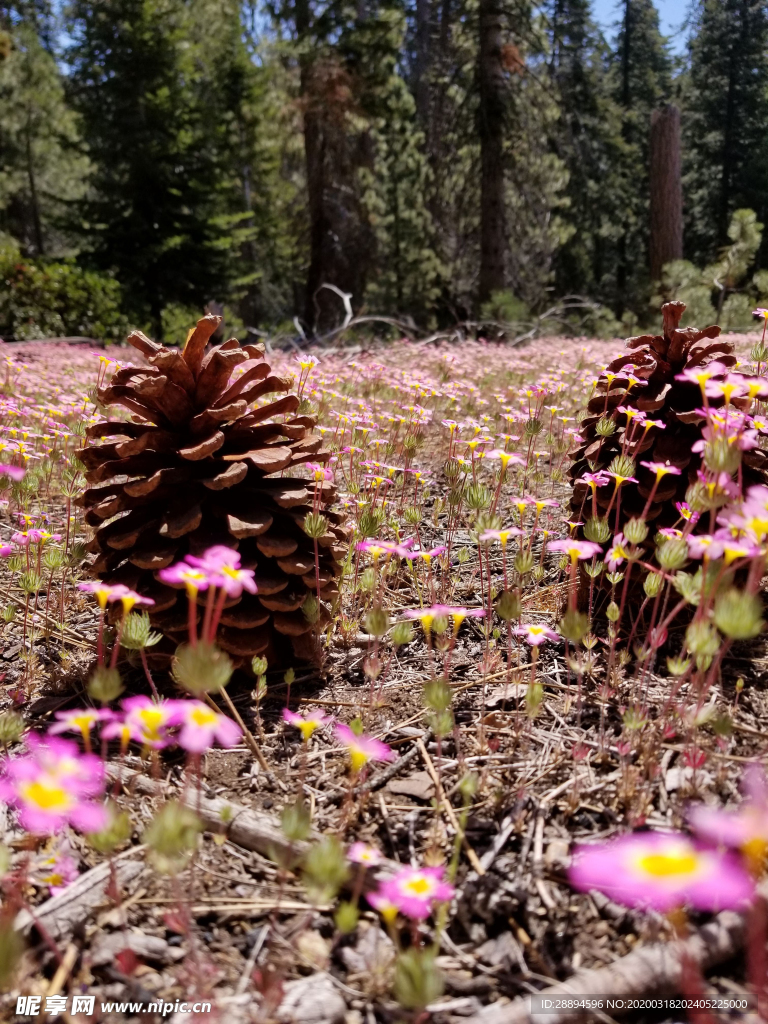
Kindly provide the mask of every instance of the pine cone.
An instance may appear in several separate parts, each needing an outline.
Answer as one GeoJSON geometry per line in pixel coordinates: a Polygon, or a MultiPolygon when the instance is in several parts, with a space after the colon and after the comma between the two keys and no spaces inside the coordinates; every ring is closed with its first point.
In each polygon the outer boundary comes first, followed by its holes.
{"type": "MultiPolygon", "coordinates": [[[[587,521],[592,517],[592,492],[583,475],[600,469],[609,470],[614,459],[624,454],[632,461],[623,468],[614,466],[614,470],[638,480],[621,485],[618,517],[614,501],[608,524],[611,536],[622,530],[629,519],[642,516],[651,528],[644,550],[652,548],[654,530],[675,525],[681,517],[675,503],[684,501],[687,488],[697,480],[703,457],[690,449],[702,436],[703,418],[694,411],[702,406],[701,387],[694,381],[675,379],[684,369],[701,369],[715,360],[727,368],[737,363],[732,344],[717,340],[721,327],[677,329],[686,305],[678,300],[662,306],[663,335],[628,338],[626,346],[633,351],[610,362],[587,406],[588,414],[579,427],[585,441],[575,454],[569,474],[574,486],[571,507],[574,520],[587,521]],[[643,466],[641,462],[668,463],[681,471],[680,475],[663,475],[646,512],[657,474],[643,466]],[[620,407],[641,411],[664,428],[629,426],[632,416],[615,411],[620,407]],[[597,426],[609,418],[615,422],[615,432],[607,436],[597,426]],[[628,374],[647,384],[628,387],[628,374]],[[625,448],[625,433],[629,430],[629,441],[625,448]]],[[[768,482],[768,458],[759,448],[742,454],[743,486],[768,482]]],[[[614,495],[615,486],[614,480],[596,489],[597,517],[603,519],[614,495]]],[[[693,532],[708,532],[709,515],[704,514],[693,532]]],[[[746,409],[745,400],[735,399],[730,404],[746,409]]],[[[710,406],[722,406],[722,399],[712,399],[710,406]]],[[[722,375],[714,375],[711,380],[722,380],[722,375]]],[[[588,582],[580,589],[588,591],[588,582]]],[[[581,526],[579,536],[586,536],[581,526]]]]}
{"type": "MultiPolygon", "coordinates": [[[[89,439],[112,438],[110,442],[85,447],[79,452],[89,486],[78,502],[86,511],[86,522],[97,530],[87,549],[97,555],[91,571],[110,584],[122,583],[156,602],[149,612],[153,626],[166,636],[161,646],[151,649],[157,663],[167,659],[187,636],[187,599],[185,593],[159,582],[157,572],[189,554],[199,555],[216,543],[239,549],[243,567],[254,569],[259,593],[229,600],[224,607],[216,642],[241,665],[258,653],[279,659],[290,636],[296,656],[307,656],[310,624],[301,607],[308,594],[316,592],[314,543],[302,529],[305,514],[311,512],[315,484],[280,474],[307,461],[326,462],[330,456],[311,433],[316,421],[308,415],[295,415],[300,399],[288,391],[289,381],[272,374],[262,347],[231,340],[205,351],[222,318],[209,314],[199,320],[182,351],[156,343],[137,331],[126,340],[146,357],[146,365],[120,368],[97,396],[101,405],[121,405],[132,413],[131,420],[98,422],[87,429],[89,439]],[[274,393],[282,396],[255,408],[255,400],[274,393]],[[237,380],[230,381],[235,366],[248,363],[237,380]]],[[[347,537],[342,515],[326,509],[329,528],[319,542],[320,597],[333,600],[347,537]]],[[[332,503],[336,492],[330,483],[321,483],[321,502],[332,503]]]]}

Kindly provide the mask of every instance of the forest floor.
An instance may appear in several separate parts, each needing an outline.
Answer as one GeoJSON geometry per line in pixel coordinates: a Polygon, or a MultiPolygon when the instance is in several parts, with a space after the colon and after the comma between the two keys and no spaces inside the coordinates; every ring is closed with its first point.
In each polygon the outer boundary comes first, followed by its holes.
{"type": "MultiPolygon", "coordinates": [[[[677,728],[662,727],[670,708],[670,676],[628,665],[607,679],[600,638],[592,672],[576,677],[560,637],[533,648],[498,620],[464,617],[457,634],[428,635],[415,617],[413,635],[399,646],[364,631],[378,585],[369,553],[353,552],[333,625],[321,635],[318,665],[296,665],[293,681],[268,668],[266,693],[255,701],[253,678],[235,676],[228,689],[235,706],[260,744],[268,769],[261,768],[248,745],[209,750],[202,758],[202,789],[197,792],[182,750],[171,747],[150,762],[105,746],[112,795],[131,820],[130,833],[110,859],[74,829],[45,841],[22,830],[13,811],[0,802],[0,840],[26,872],[25,907],[14,925],[27,944],[7,993],[0,993],[0,1020],[16,1021],[19,996],[66,997],[67,1009],[37,1019],[76,1021],[155,1021],[161,1014],[104,1008],[109,1002],[166,1003],[164,1019],[364,1024],[376,1021],[473,1019],[584,971],[623,962],[632,952],[670,939],[672,925],[660,914],[625,909],[596,892],[576,892],[566,874],[574,843],[598,841],[633,828],[682,829],[691,799],[722,805],[737,801],[744,764],[767,755],[768,661],[762,640],[733,646],[693,734],[681,712],[677,728]],[[326,899],[306,882],[300,858],[319,836],[329,833],[378,850],[385,875],[395,865],[445,865],[456,895],[429,919],[387,926],[361,893],[375,887],[374,872],[353,863],[344,899],[359,902],[360,920],[351,931],[338,927],[336,895],[326,899]],[[178,875],[161,874],[146,857],[142,836],[161,802],[171,797],[191,799],[206,826],[191,861],[178,875]],[[351,786],[348,757],[328,721],[306,745],[282,716],[283,708],[320,710],[340,723],[356,720],[397,754],[396,761],[371,764],[351,786]],[[438,943],[435,971],[394,978],[398,947],[425,948],[438,943]],[[449,681],[453,724],[442,731],[425,702],[424,684],[437,676],[449,681]],[[77,865],[67,888],[52,896],[44,862],[63,852],[77,865]],[[308,837],[292,838],[283,809],[302,795],[312,818],[308,837]],[[74,1013],[72,998],[95,995],[94,1013],[74,1013]],[[210,1001],[211,1013],[182,1014],[182,1002],[210,1001]],[[538,704],[530,700],[533,679],[543,687],[538,704]],[[642,709],[642,721],[633,724],[626,709],[642,709]]],[[[481,562],[469,512],[449,505],[445,461],[458,458],[493,491],[500,462],[477,458],[476,437],[524,457],[499,486],[498,514],[530,539],[535,568],[522,578],[522,621],[555,629],[567,602],[567,579],[560,558],[542,552],[542,539],[568,536],[568,451],[596,376],[623,343],[554,338],[515,349],[479,342],[451,348],[402,343],[361,351],[318,352],[316,365],[305,372],[294,355],[272,354],[273,368],[305,376],[304,393],[316,406],[325,440],[337,449],[336,483],[352,523],[371,507],[385,507],[377,538],[427,551],[447,546],[431,558],[386,560],[382,571],[390,624],[432,603],[479,611],[503,588],[506,570],[498,543],[481,562]],[[545,424],[535,441],[522,428],[533,415],[545,424]]],[[[88,704],[86,684],[94,663],[99,609],[77,586],[88,570],[75,559],[44,575],[45,587],[29,608],[18,563],[0,562],[0,600],[7,608],[0,638],[0,714],[15,708],[31,731],[44,732],[62,710],[88,704]]],[[[0,407],[4,461],[49,468],[24,505],[52,533],[67,535],[64,471],[96,411],[89,397],[102,360],[137,361],[132,349],[92,351],[40,344],[7,346],[8,373],[0,407]]],[[[704,991],[725,996],[746,994],[744,963],[739,955],[708,970],[704,991]]],[[[126,695],[149,692],[140,664],[122,666],[126,695]]],[[[7,544],[19,526],[11,493],[0,518],[0,542],[7,544]]],[[[629,1015],[632,1020],[679,1020],[682,1013],[662,1009],[629,1015]]],[[[75,509],[69,544],[88,539],[75,509]]],[[[156,678],[162,696],[178,695],[170,676],[156,678]]],[[[713,915],[693,911],[687,926],[700,929],[713,915]]],[[[756,338],[737,336],[738,351],[745,353],[756,338]]]]}

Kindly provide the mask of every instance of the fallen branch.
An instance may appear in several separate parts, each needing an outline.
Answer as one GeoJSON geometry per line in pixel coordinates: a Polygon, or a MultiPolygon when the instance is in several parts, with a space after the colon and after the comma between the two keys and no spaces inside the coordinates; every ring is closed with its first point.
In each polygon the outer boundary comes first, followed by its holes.
{"type": "MultiPolygon", "coordinates": [[[[724,911],[686,940],[655,944],[637,949],[606,967],[579,971],[566,981],[541,990],[536,998],[601,996],[625,1001],[645,995],[669,994],[681,991],[685,963],[696,966],[703,972],[732,958],[743,946],[746,935],[746,917],[733,911],[724,911]]],[[[504,1003],[493,1003],[474,1016],[457,1018],[463,1024],[531,1024],[542,1019],[540,1014],[531,1015],[531,996],[504,1003]]],[[[575,1019],[585,1020],[597,1017],[604,1019],[604,1014],[573,1011],[565,1013],[546,1013],[546,1024],[564,1024],[575,1019]]],[[[628,1012],[630,1008],[612,1007],[609,1015],[615,1016],[628,1012]]]]}
{"type": "MultiPolygon", "coordinates": [[[[107,891],[111,878],[110,862],[104,862],[84,873],[61,892],[31,911],[24,909],[18,913],[14,922],[15,930],[27,934],[38,922],[54,940],[67,939],[86,920],[92,911],[107,901],[107,891]]],[[[144,860],[136,861],[131,859],[145,848],[141,846],[132,848],[114,858],[115,875],[118,887],[122,888],[137,877],[144,868],[144,860]]]]}

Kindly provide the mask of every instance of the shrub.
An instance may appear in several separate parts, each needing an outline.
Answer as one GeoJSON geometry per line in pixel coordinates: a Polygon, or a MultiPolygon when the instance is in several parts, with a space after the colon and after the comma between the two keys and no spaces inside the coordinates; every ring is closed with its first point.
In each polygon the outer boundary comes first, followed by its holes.
{"type": "Polygon", "coordinates": [[[122,340],[130,327],[121,311],[121,287],[111,276],[82,268],[71,258],[56,261],[24,259],[15,243],[7,238],[0,241],[0,334],[20,340],[39,337],[84,336],[110,341],[122,340]]]}

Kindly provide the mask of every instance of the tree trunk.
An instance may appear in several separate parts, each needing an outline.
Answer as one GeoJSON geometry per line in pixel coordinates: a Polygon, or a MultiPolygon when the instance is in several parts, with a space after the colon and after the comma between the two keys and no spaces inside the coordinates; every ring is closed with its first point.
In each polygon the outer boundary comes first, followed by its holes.
{"type": "Polygon", "coordinates": [[[429,129],[430,117],[430,93],[429,72],[431,60],[432,10],[431,0],[416,0],[416,57],[414,69],[415,102],[420,125],[425,131],[429,129]]]}
{"type": "Polygon", "coordinates": [[[497,0],[479,0],[479,31],[478,74],[479,94],[478,129],[481,152],[481,255],[479,282],[479,299],[481,303],[487,301],[493,293],[504,289],[505,226],[503,146],[505,83],[502,61],[502,42],[501,11],[497,0]]]}
{"type": "MultiPolygon", "coordinates": [[[[324,140],[320,113],[314,93],[312,56],[309,52],[309,47],[305,47],[300,60],[300,90],[303,107],[303,127],[308,207],[310,227],[310,259],[307,275],[304,308],[304,319],[309,330],[313,332],[317,316],[315,304],[316,293],[323,280],[323,261],[325,237],[329,227],[325,207],[325,163],[324,140]]],[[[311,29],[311,14],[309,0],[295,0],[295,21],[297,36],[300,42],[308,40],[311,29]]]]}
{"type": "Polygon", "coordinates": [[[651,279],[659,282],[664,264],[683,258],[683,234],[681,164],[681,130],[680,111],[676,105],[669,104],[653,111],[651,116],[649,181],[650,185],[650,242],[649,247],[651,279]]]}

